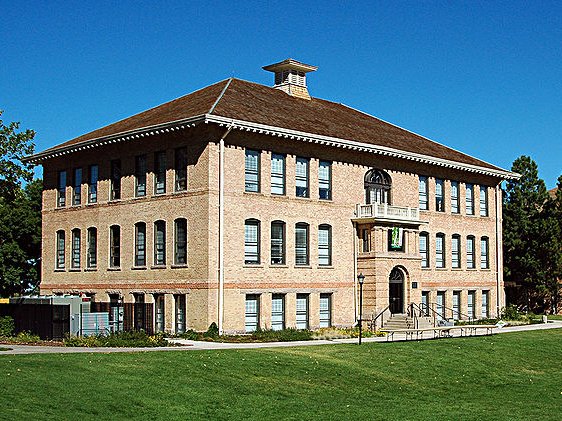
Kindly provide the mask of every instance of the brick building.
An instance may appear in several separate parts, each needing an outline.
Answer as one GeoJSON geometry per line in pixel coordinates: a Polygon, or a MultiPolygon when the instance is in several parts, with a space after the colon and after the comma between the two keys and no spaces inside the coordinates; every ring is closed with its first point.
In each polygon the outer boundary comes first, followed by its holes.
{"type": "Polygon", "coordinates": [[[358,307],[357,274],[364,274],[364,319],[385,311],[404,314],[415,305],[427,305],[447,318],[494,316],[503,305],[500,182],[514,174],[349,107],[309,96],[305,76],[316,68],[290,59],[263,68],[276,74],[274,88],[231,78],[33,155],[29,160],[44,167],[42,276],[41,293],[87,293],[97,302],[153,304],[155,329],[168,331],[203,330],[216,321],[222,332],[239,332],[262,328],[350,326],[356,322],[358,307]]]}

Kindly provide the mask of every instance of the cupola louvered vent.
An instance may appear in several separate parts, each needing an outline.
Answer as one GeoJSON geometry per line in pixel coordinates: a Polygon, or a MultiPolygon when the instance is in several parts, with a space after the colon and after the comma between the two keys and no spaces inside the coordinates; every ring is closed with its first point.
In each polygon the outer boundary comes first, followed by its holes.
{"type": "Polygon", "coordinates": [[[274,72],[275,74],[275,88],[282,90],[288,94],[293,96],[305,99],[311,99],[306,84],[306,73],[315,71],[318,67],[305,64],[292,59],[286,59],[284,61],[263,67],[264,70],[274,72]]]}

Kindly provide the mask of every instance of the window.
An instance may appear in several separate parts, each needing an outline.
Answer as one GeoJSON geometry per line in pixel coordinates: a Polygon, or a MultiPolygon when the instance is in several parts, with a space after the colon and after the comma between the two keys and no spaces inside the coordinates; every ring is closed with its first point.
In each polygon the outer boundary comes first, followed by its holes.
{"type": "Polygon", "coordinates": [[[428,210],[428,182],[427,177],[423,176],[419,176],[419,209],[422,210],[428,210]]]}
{"type": "Polygon", "coordinates": [[[175,251],[174,264],[179,265],[187,265],[187,220],[184,218],[180,218],[175,220],[175,251]]]}
{"type": "Polygon", "coordinates": [[[58,177],[57,200],[57,205],[58,207],[62,207],[66,206],[66,193],[67,175],[66,171],[61,171],[58,173],[58,177]]]}
{"type": "Polygon", "coordinates": [[[185,324],[186,316],[186,297],[183,293],[174,295],[175,307],[175,333],[184,333],[186,330],[186,322],[185,324]]]}
{"type": "Polygon", "coordinates": [[[80,251],[81,245],[81,234],[79,229],[73,229],[72,232],[72,246],[71,255],[72,253],[71,268],[74,269],[79,269],[81,265],[81,255],[80,251]]]}
{"type": "Polygon", "coordinates": [[[469,215],[474,215],[474,194],[473,185],[467,183],[466,186],[466,214],[469,215]]]}
{"type": "Polygon", "coordinates": [[[112,160],[110,163],[110,173],[111,183],[110,200],[117,200],[121,198],[121,160],[112,160]]]}
{"type": "Polygon", "coordinates": [[[332,298],[332,294],[326,293],[322,293],[320,296],[320,323],[319,327],[322,328],[330,327],[332,324],[331,318],[332,298]]]}
{"type": "Polygon", "coordinates": [[[460,296],[461,292],[459,291],[453,291],[453,299],[452,303],[453,319],[455,320],[459,320],[460,318],[460,296]]]}
{"type": "Polygon", "coordinates": [[[56,258],[56,269],[65,269],[65,232],[61,230],[56,232],[56,251],[57,249],[56,258]]]}
{"type": "Polygon", "coordinates": [[[271,330],[281,330],[285,329],[285,296],[282,294],[272,294],[272,303],[271,326],[271,330]]]}
{"type": "Polygon", "coordinates": [[[475,267],[474,255],[475,249],[474,251],[475,245],[475,240],[474,236],[468,236],[467,239],[467,260],[466,264],[468,269],[474,269],[475,267]]]}
{"type": "Polygon", "coordinates": [[[309,307],[308,303],[309,299],[309,294],[297,294],[296,299],[296,329],[308,329],[309,325],[309,317],[308,315],[309,311],[309,307]]]}
{"type": "Polygon", "coordinates": [[[296,162],[296,197],[309,197],[309,159],[297,157],[296,162]]]}
{"type": "Polygon", "coordinates": [[[460,262],[460,252],[461,242],[460,237],[457,233],[452,236],[452,247],[451,245],[452,253],[452,257],[451,264],[452,268],[459,268],[461,267],[460,262]]]}
{"type": "Polygon", "coordinates": [[[146,155],[140,155],[135,157],[135,197],[142,197],[146,196],[147,169],[146,155]]]}
{"type": "Polygon", "coordinates": [[[245,264],[260,264],[260,221],[253,219],[249,219],[245,221],[245,264]]]}
{"type": "Polygon", "coordinates": [[[474,319],[475,317],[475,291],[468,291],[467,302],[467,310],[469,318],[470,319],[474,319]]]}
{"type": "Polygon", "coordinates": [[[259,178],[260,170],[260,151],[248,150],[248,148],[245,152],[245,192],[259,192],[260,190],[259,178]]]}
{"type": "Polygon", "coordinates": [[[285,193],[285,155],[277,154],[273,153],[271,159],[271,194],[284,195],[285,193]]]}
{"type": "Polygon", "coordinates": [[[74,170],[73,195],[73,205],[80,205],[81,203],[81,196],[82,174],[82,168],[77,168],[74,170]]]}
{"type": "Polygon", "coordinates": [[[319,164],[318,180],[319,182],[319,199],[324,200],[332,200],[332,189],[331,191],[332,183],[332,166],[331,162],[325,161],[320,161],[319,164]]]}
{"type": "Polygon", "coordinates": [[[437,268],[444,268],[445,266],[445,235],[442,233],[438,233],[436,236],[436,261],[435,263],[437,268]]]}
{"type": "Polygon", "coordinates": [[[177,148],[175,151],[175,192],[183,191],[187,191],[187,147],[177,148]]]}
{"type": "Polygon", "coordinates": [[[154,317],[155,321],[155,332],[163,332],[165,325],[165,303],[163,294],[154,294],[154,301],[155,313],[154,317]]]}
{"type": "Polygon", "coordinates": [[[370,230],[368,229],[362,229],[361,232],[361,236],[362,246],[361,248],[362,252],[370,252],[371,247],[370,242],[370,230]]]}
{"type": "Polygon", "coordinates": [[[155,221],[154,228],[154,264],[157,266],[162,266],[166,264],[166,226],[165,221],[155,221]]]}
{"type": "Polygon", "coordinates": [[[245,332],[252,332],[256,330],[259,325],[259,295],[255,294],[247,294],[245,301],[245,332]]]}
{"type": "Polygon", "coordinates": [[[87,230],[87,240],[88,244],[87,255],[87,268],[97,268],[97,229],[93,227],[87,230]]]}
{"type": "Polygon", "coordinates": [[[98,165],[91,165],[89,168],[88,199],[88,203],[97,203],[97,194],[98,172],[98,165]]]}
{"type": "Polygon", "coordinates": [[[488,318],[489,316],[489,291],[482,291],[481,312],[481,317],[484,318],[488,318]]]}
{"type": "MultiPolygon", "coordinates": [[[[134,304],[133,321],[134,319],[134,329],[138,331],[139,330],[144,330],[146,325],[145,323],[146,317],[145,294],[141,293],[134,293],[133,296],[135,301],[134,304]]],[[[149,313],[151,317],[152,319],[152,314],[149,313]]]]}
{"type": "Polygon", "coordinates": [[[434,209],[438,212],[444,212],[444,181],[441,179],[436,179],[436,186],[435,199],[436,209],[434,209]]]}
{"type": "Polygon", "coordinates": [[[388,241],[388,251],[395,252],[404,252],[404,229],[399,227],[395,227],[388,229],[387,233],[388,241]]]}
{"type": "Polygon", "coordinates": [[[422,291],[421,310],[422,308],[423,314],[425,317],[429,316],[429,291],[422,291]]]}
{"type": "Polygon", "coordinates": [[[421,256],[421,264],[422,268],[428,268],[429,266],[429,237],[428,233],[424,232],[422,232],[419,236],[419,248],[421,256]]]}
{"type": "Polygon", "coordinates": [[[445,292],[441,291],[438,291],[436,297],[436,312],[438,316],[438,320],[445,320],[445,292]]]}
{"type": "Polygon", "coordinates": [[[165,151],[155,152],[154,171],[154,194],[164,194],[166,191],[166,155],[165,151]]]}
{"type": "Polygon", "coordinates": [[[364,186],[366,194],[366,204],[381,203],[390,203],[390,195],[392,182],[390,176],[384,171],[376,169],[371,169],[365,174],[364,181],[364,186]]]}
{"type": "Polygon", "coordinates": [[[490,265],[489,264],[489,241],[488,237],[482,237],[481,240],[481,256],[480,265],[481,269],[489,269],[490,265]]]}
{"type": "Polygon", "coordinates": [[[143,222],[138,222],[135,226],[135,266],[142,267],[146,266],[146,224],[143,222]]]}
{"type": "Polygon", "coordinates": [[[321,266],[330,266],[332,263],[332,229],[330,225],[324,224],[319,226],[318,231],[318,264],[321,266]]]}
{"type": "Polygon", "coordinates": [[[282,265],[286,263],[285,256],[285,223],[281,221],[273,221],[271,224],[271,264],[278,264],[282,265]]]}
{"type": "Polygon", "coordinates": [[[480,207],[480,216],[488,216],[488,188],[485,186],[480,186],[480,193],[479,197],[480,207]]]}
{"type": "Polygon", "coordinates": [[[460,213],[459,198],[459,182],[457,181],[451,181],[451,212],[456,214],[460,213]]]}
{"type": "Polygon", "coordinates": [[[115,268],[120,268],[120,226],[115,225],[110,227],[110,267],[115,268]]]}
{"type": "Polygon", "coordinates": [[[309,265],[309,228],[308,224],[304,223],[297,223],[295,229],[295,265],[309,265]]]}

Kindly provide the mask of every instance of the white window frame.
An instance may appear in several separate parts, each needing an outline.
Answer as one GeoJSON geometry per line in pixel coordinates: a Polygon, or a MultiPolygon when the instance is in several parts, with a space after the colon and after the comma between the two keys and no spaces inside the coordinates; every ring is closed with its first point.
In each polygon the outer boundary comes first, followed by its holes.
{"type": "Polygon", "coordinates": [[[271,194],[276,195],[286,195],[286,158],[284,154],[271,153],[271,194]]]}
{"type": "Polygon", "coordinates": [[[260,161],[261,153],[255,150],[245,149],[245,192],[260,192],[260,161]]]}
{"type": "Polygon", "coordinates": [[[419,209],[422,210],[428,210],[429,208],[428,193],[428,177],[426,176],[419,176],[418,186],[419,200],[419,209]]]}
{"type": "Polygon", "coordinates": [[[309,329],[309,294],[298,293],[296,296],[296,329],[309,329]]]}

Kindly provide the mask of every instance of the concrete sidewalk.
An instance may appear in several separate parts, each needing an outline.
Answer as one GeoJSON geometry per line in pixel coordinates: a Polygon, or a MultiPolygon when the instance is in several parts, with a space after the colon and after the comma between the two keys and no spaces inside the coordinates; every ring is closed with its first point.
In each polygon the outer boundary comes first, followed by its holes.
{"type": "MultiPolygon", "coordinates": [[[[353,344],[358,342],[357,338],[350,339],[316,340],[306,341],[284,342],[256,343],[228,343],[197,341],[193,341],[182,339],[173,339],[169,340],[182,346],[170,347],[140,348],[116,348],[102,347],[96,348],[74,347],[44,346],[20,345],[0,345],[0,347],[11,349],[8,351],[0,351],[0,357],[4,355],[29,354],[60,353],[103,353],[126,352],[149,352],[172,351],[211,350],[236,349],[251,349],[285,347],[328,345],[341,344],[353,344]]],[[[547,329],[562,328],[562,321],[553,321],[546,324],[541,324],[514,326],[495,329],[494,333],[504,334],[505,333],[547,329]]],[[[363,338],[363,343],[380,342],[387,342],[387,337],[373,337],[369,338],[363,338]]],[[[405,337],[395,335],[394,342],[405,340],[405,337]]],[[[455,332],[452,337],[460,337],[460,332],[455,332]]],[[[419,340],[427,340],[432,339],[428,337],[419,340]]],[[[474,336],[485,336],[480,334],[474,336]]]]}

